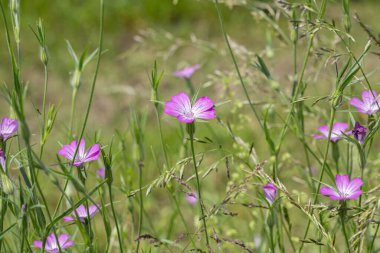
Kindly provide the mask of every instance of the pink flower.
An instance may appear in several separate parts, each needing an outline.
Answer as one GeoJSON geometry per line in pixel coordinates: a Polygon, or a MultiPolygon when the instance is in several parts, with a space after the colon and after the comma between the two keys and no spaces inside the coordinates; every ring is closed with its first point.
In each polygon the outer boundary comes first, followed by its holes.
{"type": "Polygon", "coordinates": [[[180,92],[180,93],[172,97],[171,100],[165,103],[164,112],[169,115],[176,117],[180,122],[191,123],[198,119],[215,119],[215,112],[214,105],[213,101],[209,98],[205,96],[200,98],[192,105],[189,97],[185,92],[180,92]]]}
{"type": "Polygon", "coordinates": [[[277,189],[273,184],[269,183],[262,187],[264,192],[265,197],[270,204],[271,205],[272,205],[276,198],[277,189]]]}
{"type": "Polygon", "coordinates": [[[76,210],[72,212],[71,216],[66,216],[63,218],[65,222],[67,222],[74,221],[76,217],[83,223],[90,219],[99,211],[97,206],[95,205],[90,205],[88,208],[88,213],[86,208],[84,205],[80,205],[76,210]]]}
{"type": "Polygon", "coordinates": [[[350,181],[348,175],[341,175],[337,174],[335,180],[337,189],[332,188],[328,187],[322,187],[319,192],[323,195],[327,196],[331,199],[336,200],[342,200],[355,199],[359,197],[363,192],[360,188],[363,184],[363,182],[361,178],[355,178],[350,181]]]}
{"type": "MultiPolygon", "coordinates": [[[[92,161],[98,159],[100,154],[100,146],[99,144],[95,144],[90,147],[86,152],[85,149],[85,142],[83,138],[80,142],[78,151],[75,157],[75,161],[74,161],[73,165],[77,167],[81,166],[83,163],[92,161]]],[[[75,152],[77,148],[78,143],[77,141],[73,141],[68,145],[64,145],[58,152],[58,154],[66,158],[72,162],[74,157],[75,152]]]]}
{"type": "MultiPolygon", "coordinates": [[[[345,132],[349,126],[347,123],[339,122],[335,122],[333,125],[330,140],[333,142],[335,142],[339,140],[343,135],[343,133],[348,134],[350,134],[350,132],[345,132]]],[[[323,134],[321,135],[314,135],[313,137],[316,139],[327,139],[328,137],[329,131],[329,127],[328,125],[324,125],[318,128],[318,130],[323,134]]]]}
{"type": "Polygon", "coordinates": [[[371,94],[371,91],[363,91],[362,94],[362,101],[358,98],[353,98],[350,100],[350,104],[355,107],[356,107],[359,112],[365,114],[372,115],[376,113],[380,108],[380,100],[377,96],[376,92],[373,90],[371,94]]]}
{"type": "Polygon", "coordinates": [[[196,64],[196,65],[189,66],[183,69],[179,70],[174,73],[175,76],[187,79],[190,79],[194,72],[200,68],[200,64],[196,64]]]}
{"type": "Polygon", "coordinates": [[[103,167],[101,168],[99,168],[96,172],[97,177],[102,178],[104,179],[105,177],[105,168],[103,167]]]}
{"type": "Polygon", "coordinates": [[[6,159],[5,156],[4,151],[0,149],[0,164],[3,170],[6,171],[6,161],[5,163],[6,159]]]}
{"type": "Polygon", "coordinates": [[[14,134],[18,131],[18,121],[13,119],[7,118],[2,118],[2,120],[0,126],[0,138],[2,141],[6,141],[8,139],[14,134]]]}
{"type": "MultiPolygon", "coordinates": [[[[69,240],[69,235],[67,234],[63,234],[59,235],[58,240],[59,245],[57,243],[57,239],[53,232],[47,238],[45,246],[45,251],[49,253],[58,253],[59,251],[59,246],[60,246],[61,249],[65,249],[72,246],[74,243],[73,241],[69,240]]],[[[34,241],[34,246],[38,248],[43,248],[43,241],[37,240],[34,241]]]]}
{"type": "Polygon", "coordinates": [[[196,192],[189,192],[191,193],[186,193],[186,200],[190,205],[194,205],[196,204],[198,200],[198,196],[196,192]]]}

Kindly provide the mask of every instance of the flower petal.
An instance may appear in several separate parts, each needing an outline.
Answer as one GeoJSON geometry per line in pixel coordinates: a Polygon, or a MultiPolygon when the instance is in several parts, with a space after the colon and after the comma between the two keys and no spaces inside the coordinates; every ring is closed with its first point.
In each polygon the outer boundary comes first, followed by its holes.
{"type": "Polygon", "coordinates": [[[98,144],[94,144],[88,149],[83,158],[83,162],[87,162],[99,159],[100,153],[100,145],[98,144]]]}
{"type": "Polygon", "coordinates": [[[355,178],[351,180],[348,186],[348,190],[351,192],[353,192],[359,189],[360,189],[360,188],[364,183],[362,179],[360,178],[355,178]]]}
{"type": "Polygon", "coordinates": [[[39,240],[35,240],[33,244],[34,246],[38,248],[42,248],[42,246],[43,242],[39,240]]]}
{"type": "Polygon", "coordinates": [[[171,100],[165,103],[164,112],[169,115],[177,117],[180,115],[184,115],[192,113],[191,112],[191,102],[189,97],[186,93],[182,92],[181,92],[171,98],[171,100]]]}
{"type": "Polygon", "coordinates": [[[320,194],[327,196],[331,198],[332,196],[337,197],[339,197],[339,195],[335,190],[335,189],[328,187],[322,187],[320,190],[320,194]]]}
{"type": "Polygon", "coordinates": [[[357,108],[359,112],[364,113],[366,112],[366,107],[362,101],[360,99],[356,98],[352,98],[349,103],[353,106],[357,108]]]}
{"type": "Polygon", "coordinates": [[[337,174],[335,178],[337,188],[338,192],[344,193],[346,192],[349,185],[349,177],[346,173],[346,175],[341,175],[337,174]]]}
{"type": "Polygon", "coordinates": [[[358,191],[354,191],[351,195],[346,198],[348,199],[356,199],[364,192],[361,190],[356,190],[358,191]]]}

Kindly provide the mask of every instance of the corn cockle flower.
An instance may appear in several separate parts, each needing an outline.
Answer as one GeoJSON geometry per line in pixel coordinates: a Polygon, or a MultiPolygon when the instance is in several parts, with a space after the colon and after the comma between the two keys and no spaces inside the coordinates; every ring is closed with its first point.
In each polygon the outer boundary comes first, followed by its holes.
{"type": "Polygon", "coordinates": [[[215,119],[215,111],[214,104],[212,100],[206,96],[200,98],[192,105],[189,97],[185,92],[181,92],[171,98],[171,100],[165,103],[164,112],[169,115],[176,117],[181,122],[187,123],[191,123],[198,119],[215,119]]]}
{"type": "Polygon", "coordinates": [[[175,72],[174,73],[175,76],[180,77],[186,79],[190,79],[194,72],[200,68],[200,64],[194,64],[196,65],[189,66],[183,69],[179,70],[175,72]]]}
{"type": "Polygon", "coordinates": [[[373,89],[372,93],[371,91],[363,91],[362,94],[362,101],[358,98],[353,98],[350,100],[350,104],[355,107],[356,107],[359,112],[365,114],[372,115],[376,113],[380,108],[380,100],[377,96],[376,92],[373,89]]]}
{"type": "MultiPolygon", "coordinates": [[[[52,253],[57,253],[61,250],[58,249],[61,248],[62,250],[72,246],[74,243],[73,241],[69,240],[69,235],[67,234],[62,234],[58,236],[58,241],[54,233],[51,233],[47,238],[45,246],[45,252],[52,253]],[[59,244],[59,246],[58,247],[57,240],[59,244]]],[[[43,241],[39,240],[35,240],[34,242],[34,246],[38,248],[43,248],[43,241]]]]}
{"type": "MultiPolygon", "coordinates": [[[[344,134],[350,134],[345,132],[349,126],[347,123],[341,122],[335,122],[333,125],[330,138],[331,141],[334,142],[338,141],[344,134]]],[[[314,135],[313,137],[316,139],[327,139],[329,134],[329,130],[330,130],[328,125],[324,125],[318,128],[318,130],[323,134],[321,135],[314,135]]]]}
{"type": "MultiPolygon", "coordinates": [[[[83,163],[92,161],[98,159],[100,154],[100,146],[99,144],[95,144],[90,147],[86,152],[85,149],[85,142],[83,138],[80,142],[79,146],[78,151],[75,157],[75,161],[73,163],[74,166],[78,167],[82,165],[83,163]]],[[[74,155],[78,145],[78,141],[73,141],[69,144],[63,146],[58,152],[58,154],[66,158],[72,162],[74,158],[74,155]]]]}
{"type": "Polygon", "coordinates": [[[96,205],[92,205],[88,206],[88,211],[84,205],[80,205],[75,211],[74,210],[70,216],[66,216],[63,218],[65,222],[75,221],[76,217],[80,220],[80,222],[84,223],[87,221],[85,220],[90,220],[99,210],[97,206],[96,205]]]}
{"type": "Polygon", "coordinates": [[[355,178],[350,181],[349,176],[347,175],[341,175],[337,174],[335,178],[336,184],[336,189],[329,187],[322,187],[319,192],[323,195],[327,196],[331,199],[336,200],[344,200],[355,199],[359,197],[363,192],[360,188],[363,184],[363,182],[361,178],[355,178]]]}
{"type": "Polygon", "coordinates": [[[18,131],[18,121],[13,119],[7,118],[2,118],[2,120],[0,126],[0,137],[1,141],[5,141],[18,131]]]}
{"type": "Polygon", "coordinates": [[[101,168],[99,168],[96,172],[97,177],[104,179],[105,177],[105,168],[103,167],[101,168]]]}
{"type": "Polygon", "coordinates": [[[273,184],[269,183],[265,185],[262,188],[264,192],[265,197],[270,204],[271,205],[272,205],[276,198],[277,189],[273,184]]]}
{"type": "Polygon", "coordinates": [[[367,128],[366,128],[363,126],[358,122],[356,122],[355,125],[354,129],[352,130],[352,134],[353,134],[355,139],[361,144],[364,142],[367,132],[367,128]]]}
{"type": "Polygon", "coordinates": [[[195,192],[188,192],[190,193],[186,193],[186,201],[191,205],[195,205],[197,203],[198,199],[198,194],[195,192]]]}

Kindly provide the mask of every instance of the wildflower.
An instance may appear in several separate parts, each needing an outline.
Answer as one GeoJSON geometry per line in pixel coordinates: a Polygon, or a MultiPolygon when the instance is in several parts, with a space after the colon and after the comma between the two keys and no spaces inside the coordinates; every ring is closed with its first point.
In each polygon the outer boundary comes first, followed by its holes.
{"type": "MultiPolygon", "coordinates": [[[[339,122],[335,122],[333,125],[330,138],[331,141],[334,142],[338,141],[343,135],[347,129],[348,128],[348,124],[347,123],[339,122]]],[[[321,135],[314,135],[313,137],[316,139],[327,139],[329,134],[329,127],[328,125],[324,125],[318,128],[318,130],[323,134],[321,135]]]]}
{"type": "Polygon", "coordinates": [[[171,98],[171,100],[165,103],[164,112],[169,115],[177,117],[180,122],[191,123],[198,119],[211,119],[215,118],[215,110],[213,101],[209,98],[205,96],[200,98],[192,105],[189,97],[185,92],[181,92],[171,98]]]}
{"type": "Polygon", "coordinates": [[[83,223],[87,222],[85,221],[91,219],[99,210],[97,206],[96,205],[92,205],[88,206],[88,211],[84,205],[80,205],[76,210],[72,212],[71,216],[66,216],[63,218],[65,222],[74,221],[76,217],[83,223]]]}
{"type": "Polygon", "coordinates": [[[377,112],[380,108],[380,99],[376,97],[378,96],[377,95],[375,91],[363,91],[362,94],[362,101],[358,98],[353,98],[350,100],[350,104],[355,107],[356,107],[359,112],[365,114],[372,115],[377,112]]]}
{"type": "Polygon", "coordinates": [[[352,134],[353,134],[355,139],[361,144],[364,142],[367,132],[367,128],[366,128],[363,126],[358,122],[356,122],[355,125],[354,129],[352,130],[352,134]]]}
{"type": "Polygon", "coordinates": [[[269,183],[262,187],[264,192],[265,197],[270,204],[272,205],[276,198],[277,189],[273,184],[269,183]]]}
{"type": "Polygon", "coordinates": [[[197,70],[200,68],[200,64],[196,64],[196,65],[189,66],[185,68],[174,72],[174,75],[178,77],[180,77],[186,79],[190,79],[191,77],[195,72],[197,70]]]}
{"type": "MultiPolygon", "coordinates": [[[[83,163],[92,161],[98,159],[100,154],[100,146],[99,144],[95,144],[90,147],[86,152],[85,149],[85,142],[83,138],[80,142],[77,154],[76,153],[75,160],[73,164],[73,165],[77,167],[81,166],[83,163]]],[[[78,143],[77,141],[73,141],[68,145],[64,145],[58,152],[58,154],[66,158],[71,161],[73,160],[76,149],[77,149],[78,143]]]]}
{"type": "Polygon", "coordinates": [[[198,196],[196,192],[189,192],[191,193],[186,193],[186,201],[191,205],[192,205],[196,204],[198,200],[198,196]]]}
{"type": "Polygon", "coordinates": [[[0,164],[5,173],[6,169],[6,167],[5,158],[6,160],[5,156],[4,151],[0,149],[0,164]]]}
{"type": "Polygon", "coordinates": [[[337,189],[332,188],[328,187],[322,187],[319,192],[323,195],[327,196],[331,199],[336,200],[342,200],[355,199],[359,197],[363,192],[360,188],[363,184],[363,182],[361,178],[355,178],[350,181],[348,175],[341,175],[337,174],[335,178],[336,184],[337,189]]]}
{"type": "MultiPolygon", "coordinates": [[[[51,233],[47,238],[45,246],[45,251],[49,253],[57,253],[59,252],[59,248],[64,249],[71,247],[74,243],[73,241],[69,240],[69,235],[67,234],[62,234],[58,236],[58,240],[54,234],[55,233],[51,233]],[[57,242],[57,240],[58,241],[58,245],[57,242]]],[[[34,241],[34,246],[38,248],[43,248],[43,241],[37,240],[34,241]]]]}
{"type": "Polygon", "coordinates": [[[101,168],[99,168],[96,172],[97,177],[104,179],[105,177],[105,168],[103,167],[101,168]]]}
{"type": "Polygon", "coordinates": [[[5,141],[18,131],[18,121],[13,119],[7,118],[2,118],[2,120],[0,126],[0,139],[1,141],[5,141]]]}

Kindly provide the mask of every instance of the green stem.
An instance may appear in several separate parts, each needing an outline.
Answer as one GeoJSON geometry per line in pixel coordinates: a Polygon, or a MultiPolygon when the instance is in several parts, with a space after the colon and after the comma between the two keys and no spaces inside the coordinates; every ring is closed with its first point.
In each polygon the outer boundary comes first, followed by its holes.
{"type": "Polygon", "coordinates": [[[203,222],[204,232],[205,237],[206,241],[207,248],[210,250],[210,248],[208,236],[207,227],[205,218],[203,202],[201,192],[201,186],[198,173],[198,169],[196,160],[195,156],[194,143],[194,135],[195,127],[194,123],[191,123],[188,125],[191,130],[189,130],[190,140],[192,156],[194,168],[196,176],[197,187],[198,195],[199,199],[198,200],[201,212],[202,217],[201,218],[203,222]]]}
{"type": "Polygon", "coordinates": [[[112,186],[109,182],[108,185],[108,190],[109,194],[110,202],[112,213],[114,219],[117,232],[119,244],[120,253],[123,253],[123,246],[122,239],[119,227],[115,210],[113,201],[112,186]]]}
{"type": "Polygon", "coordinates": [[[139,195],[139,200],[140,198],[139,205],[139,220],[138,235],[139,239],[137,242],[136,251],[137,253],[139,252],[140,240],[141,233],[142,229],[143,221],[143,203],[142,178],[142,164],[140,161],[139,166],[139,190],[140,188],[139,195]]]}
{"type": "MultiPolygon", "coordinates": [[[[330,140],[332,132],[332,128],[334,121],[336,110],[333,106],[331,113],[329,123],[329,130],[326,147],[323,160],[321,171],[318,182],[317,186],[317,190],[314,197],[313,204],[315,205],[318,199],[318,195],[321,187],[321,183],[323,178],[324,172],[327,166],[327,159],[329,151],[330,142],[332,142],[330,140]]],[[[305,239],[306,238],[310,227],[311,221],[309,218],[306,228],[305,233],[298,252],[301,252],[303,248],[305,239]]]]}

